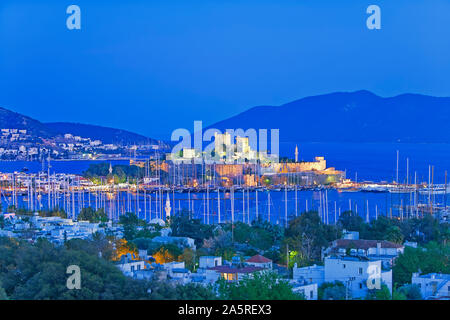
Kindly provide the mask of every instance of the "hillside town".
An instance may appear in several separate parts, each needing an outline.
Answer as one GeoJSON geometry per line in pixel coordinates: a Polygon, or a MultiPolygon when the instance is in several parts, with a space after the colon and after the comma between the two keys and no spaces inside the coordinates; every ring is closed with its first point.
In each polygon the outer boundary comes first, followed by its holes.
{"type": "MultiPolygon", "coordinates": [[[[167,298],[169,294],[176,299],[266,299],[335,300],[446,300],[450,299],[449,238],[447,195],[448,186],[414,182],[377,184],[351,182],[344,172],[328,166],[324,157],[318,156],[312,161],[299,160],[299,147],[295,147],[292,158],[276,159],[270,154],[257,152],[251,148],[248,137],[231,138],[228,134],[216,134],[210,160],[205,159],[206,153],[184,148],[180,153],[170,153],[163,156],[149,157],[143,160],[132,158],[127,165],[114,165],[110,162],[94,164],[81,174],[51,172],[51,159],[44,161],[40,172],[19,171],[0,173],[0,255],[3,249],[14,256],[23,248],[30,251],[89,255],[77,261],[83,265],[91,258],[110,270],[116,270],[116,281],[136,285],[133,298],[167,298]],[[390,207],[383,207],[379,200],[371,212],[367,195],[391,198],[390,207]],[[360,192],[366,197],[362,215],[352,194],[360,192]],[[334,192],[338,198],[348,193],[348,206],[329,199],[334,192]],[[392,202],[392,195],[402,194],[400,205],[392,202]]],[[[18,256],[7,269],[0,269],[0,296],[16,299],[35,297],[32,290],[24,294],[23,284],[11,274],[14,264],[20,265],[23,260],[18,256]]],[[[114,147],[67,133],[56,143],[57,147],[75,154],[114,147]]],[[[27,138],[26,132],[3,130],[4,141],[23,143],[27,138]]],[[[45,297],[58,299],[61,293],[48,292],[45,297]]],[[[116,298],[125,297],[125,293],[116,288],[116,298]]],[[[51,260],[59,254],[47,256],[51,260]]]]}
{"type": "Polygon", "coordinates": [[[138,155],[152,155],[156,152],[160,152],[167,149],[167,145],[163,145],[155,143],[143,143],[135,144],[129,143],[125,144],[117,142],[115,143],[106,143],[98,139],[94,139],[87,137],[83,137],[69,133],[52,137],[43,137],[33,134],[26,129],[8,128],[2,128],[0,139],[0,160],[46,161],[49,157],[54,160],[81,160],[110,159],[117,159],[134,157],[138,155]]]}
{"type": "MultiPolygon", "coordinates": [[[[417,241],[407,241],[400,233],[393,236],[389,232],[380,239],[360,239],[360,231],[341,229],[353,225],[358,229],[377,228],[376,223],[388,224],[393,223],[383,218],[367,226],[349,212],[343,216],[336,226],[321,226],[320,219],[313,223],[303,219],[318,219],[318,212],[308,212],[291,222],[287,230],[266,228],[274,228],[256,221],[249,225],[245,224],[205,226],[182,216],[163,219],[155,218],[147,223],[136,218],[135,214],[126,214],[118,223],[108,220],[103,211],[97,217],[93,209],[85,208],[77,220],[42,212],[5,212],[0,215],[0,237],[37,244],[44,239],[56,247],[63,247],[76,240],[92,242],[105,237],[112,243],[115,254],[111,262],[127,278],[147,282],[157,281],[176,286],[194,285],[209,288],[218,294],[217,287],[222,282],[237,284],[254,280],[267,275],[274,275],[279,281],[283,281],[298,298],[309,300],[326,299],[392,299],[401,296],[410,299],[445,300],[450,298],[450,273],[428,272],[419,268],[411,271],[407,278],[400,281],[396,273],[401,271],[399,263],[410,251],[420,255],[432,250],[424,240],[431,236],[420,226],[407,237],[417,241]],[[327,228],[337,236],[314,239],[319,231],[311,231],[305,235],[311,239],[311,244],[321,242],[321,246],[307,249],[308,243],[296,237],[297,228],[311,228],[310,223],[318,224],[318,228],[327,228]],[[251,235],[258,237],[261,232],[273,239],[264,244],[258,239],[250,240],[251,235]]],[[[448,226],[441,225],[447,233],[432,241],[448,241],[448,226]]],[[[448,271],[448,263],[443,268],[448,271]]]]}

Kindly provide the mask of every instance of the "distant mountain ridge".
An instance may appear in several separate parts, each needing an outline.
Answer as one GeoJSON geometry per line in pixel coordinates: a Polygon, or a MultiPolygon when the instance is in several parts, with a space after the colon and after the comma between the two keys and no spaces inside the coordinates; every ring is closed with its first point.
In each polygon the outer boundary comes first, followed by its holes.
{"type": "Polygon", "coordinates": [[[105,144],[113,143],[125,145],[130,144],[159,144],[158,140],[150,138],[125,130],[87,124],[61,122],[51,123],[43,123],[37,120],[13,111],[0,107],[0,128],[15,129],[26,129],[32,136],[42,138],[53,138],[58,136],[62,136],[67,133],[85,138],[89,138],[93,140],[100,140],[105,144]]]}
{"type": "MultiPolygon", "coordinates": [[[[307,97],[279,106],[257,106],[232,117],[216,123],[206,128],[216,128],[223,131],[227,129],[280,129],[280,142],[379,142],[450,143],[450,97],[435,97],[417,94],[405,94],[384,98],[365,90],[351,92],[339,92],[307,97]]],[[[0,107],[0,128],[8,128],[25,129],[34,136],[44,138],[52,138],[68,133],[95,140],[100,140],[104,143],[136,144],[145,143],[158,144],[160,141],[125,130],[87,124],[62,122],[44,123],[24,115],[0,107]]],[[[167,146],[171,143],[161,142],[167,146]]]]}
{"type": "Polygon", "coordinates": [[[303,98],[280,106],[257,106],[230,118],[216,123],[208,127],[221,130],[241,128],[245,130],[250,128],[259,129],[280,129],[280,142],[379,142],[450,143],[450,97],[437,97],[415,94],[404,94],[392,97],[384,98],[365,90],[352,92],[339,92],[303,98]]]}
{"type": "Polygon", "coordinates": [[[46,138],[51,137],[53,134],[45,125],[37,120],[33,119],[29,117],[9,110],[4,108],[0,107],[0,128],[11,129],[25,129],[35,136],[46,138]]]}

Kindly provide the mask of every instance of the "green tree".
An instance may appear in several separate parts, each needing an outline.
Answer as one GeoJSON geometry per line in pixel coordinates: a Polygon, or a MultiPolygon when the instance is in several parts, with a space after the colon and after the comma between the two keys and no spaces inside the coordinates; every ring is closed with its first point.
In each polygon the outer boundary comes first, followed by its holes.
{"type": "Polygon", "coordinates": [[[178,259],[185,262],[185,266],[191,271],[193,271],[195,268],[195,262],[196,264],[195,257],[195,251],[189,248],[185,248],[183,251],[183,252],[179,257],[178,259]]]}
{"type": "Polygon", "coordinates": [[[155,300],[212,300],[217,299],[217,297],[213,290],[212,286],[203,286],[195,284],[177,285],[163,281],[155,281],[150,284],[150,299],[155,300]]]}
{"type": "MultiPolygon", "coordinates": [[[[145,175],[145,169],[134,165],[113,165],[112,168],[112,174],[115,183],[123,183],[129,181],[136,182],[137,179],[142,179],[145,175]]],[[[104,163],[91,164],[87,170],[83,172],[84,177],[96,181],[102,178],[105,178],[109,176],[109,170],[110,164],[106,162],[102,162],[104,163]]]]}
{"type": "Polygon", "coordinates": [[[89,254],[94,256],[98,256],[110,261],[114,257],[115,251],[114,243],[114,239],[108,237],[101,233],[97,232],[92,235],[92,240],[80,239],[72,239],[65,242],[65,247],[69,250],[83,251],[89,254]]]}
{"type": "Polygon", "coordinates": [[[236,255],[236,251],[232,248],[218,248],[217,250],[216,248],[215,254],[216,256],[220,256],[224,259],[228,261],[231,261],[232,257],[236,255]]]}
{"type": "Polygon", "coordinates": [[[140,250],[146,250],[149,252],[154,252],[158,251],[161,245],[159,243],[153,242],[151,237],[138,237],[140,238],[136,238],[131,242],[135,244],[135,246],[140,250]]]}
{"type": "Polygon", "coordinates": [[[397,285],[395,285],[393,289],[392,300],[407,300],[406,295],[404,293],[397,289],[397,285]]]}
{"type": "Polygon", "coordinates": [[[420,243],[424,243],[433,241],[441,244],[446,245],[450,238],[450,223],[440,223],[432,214],[426,214],[423,218],[414,220],[415,224],[415,230],[416,230],[415,234],[420,234],[420,236],[416,236],[416,239],[411,239],[420,243]]]}
{"type": "Polygon", "coordinates": [[[288,244],[290,250],[297,251],[302,260],[307,261],[321,261],[321,251],[322,247],[327,247],[330,241],[333,241],[341,236],[340,230],[334,226],[326,225],[322,222],[317,212],[313,211],[309,211],[304,213],[300,216],[290,221],[285,233],[285,244],[288,244]]]}
{"type": "MultiPolygon", "coordinates": [[[[67,218],[67,214],[63,209],[57,208],[53,208],[55,209],[47,210],[41,210],[38,212],[40,217],[56,217],[67,218]]],[[[28,213],[31,215],[31,212],[28,213]]]]}
{"type": "Polygon", "coordinates": [[[128,212],[120,217],[119,222],[123,226],[124,232],[124,238],[128,241],[130,241],[136,238],[137,234],[137,228],[139,225],[139,220],[137,216],[133,213],[128,212]]]}
{"type": "Polygon", "coordinates": [[[176,259],[178,257],[183,254],[183,249],[179,246],[173,243],[169,243],[165,244],[159,245],[159,247],[151,253],[154,254],[160,252],[166,251],[172,256],[176,259]]]}
{"type": "Polygon", "coordinates": [[[303,296],[292,291],[292,286],[287,281],[280,279],[276,274],[267,272],[260,274],[256,274],[252,277],[246,277],[238,282],[234,281],[232,282],[222,279],[218,281],[218,286],[219,298],[227,300],[304,300],[303,296]]]}
{"type": "Polygon", "coordinates": [[[8,300],[8,296],[7,296],[5,291],[1,285],[1,282],[0,284],[0,300],[8,300]]]}
{"type": "Polygon", "coordinates": [[[234,251],[233,249],[232,236],[231,231],[225,231],[221,228],[220,228],[214,233],[213,237],[212,237],[208,239],[204,239],[202,248],[208,249],[209,253],[214,252],[219,255],[223,255],[220,253],[223,253],[229,251],[229,250],[234,251]]]}
{"type": "Polygon", "coordinates": [[[344,284],[340,281],[335,281],[333,282],[325,282],[320,285],[318,289],[318,299],[321,300],[345,300],[346,296],[346,288],[344,284]]]}
{"type": "Polygon", "coordinates": [[[401,286],[411,282],[412,273],[418,272],[420,270],[423,274],[432,273],[437,273],[441,272],[446,274],[450,273],[450,265],[449,261],[450,253],[450,246],[446,245],[441,245],[431,242],[423,247],[416,248],[406,247],[403,253],[396,260],[393,270],[394,283],[395,283],[401,286]]]}
{"type": "Polygon", "coordinates": [[[398,291],[403,294],[406,298],[408,300],[421,300],[423,299],[420,288],[417,285],[413,284],[408,284],[399,288],[398,291]]]}
{"type": "Polygon", "coordinates": [[[380,289],[369,289],[365,299],[368,300],[391,300],[392,298],[391,294],[388,287],[384,284],[382,284],[380,289]]]}
{"type": "Polygon", "coordinates": [[[373,220],[371,221],[370,226],[366,227],[362,227],[363,230],[365,230],[364,234],[360,234],[361,239],[378,240],[386,240],[386,230],[393,226],[392,220],[387,218],[383,216],[381,216],[377,218],[379,219],[373,220]]]}
{"type": "Polygon", "coordinates": [[[278,248],[274,247],[264,252],[264,256],[267,258],[271,259],[274,262],[279,262],[282,260],[281,257],[280,251],[278,248]]]}
{"type": "Polygon", "coordinates": [[[397,226],[390,226],[386,231],[385,240],[400,244],[403,243],[404,236],[403,235],[399,227],[397,226]]]}
{"type": "Polygon", "coordinates": [[[108,222],[108,218],[103,208],[98,209],[97,211],[95,210],[91,207],[85,207],[87,208],[82,208],[82,209],[77,218],[78,221],[88,221],[92,223],[104,222],[108,222]]]}
{"type": "MultiPolygon", "coordinates": [[[[262,250],[266,250],[273,246],[276,240],[276,234],[266,229],[261,227],[261,224],[253,225],[251,226],[245,223],[239,222],[234,224],[234,241],[240,243],[245,243],[254,247],[262,250]]],[[[231,224],[227,224],[225,228],[231,231],[231,224]]]]}
{"type": "Polygon", "coordinates": [[[356,231],[360,232],[360,234],[364,233],[366,225],[365,224],[363,218],[358,215],[357,215],[351,211],[344,211],[339,218],[338,221],[339,226],[344,229],[350,231],[356,231]]]}
{"type": "Polygon", "coordinates": [[[145,281],[138,281],[125,277],[115,265],[97,255],[90,254],[82,249],[63,246],[56,247],[45,239],[40,239],[34,244],[12,239],[0,238],[0,280],[8,297],[14,300],[69,299],[141,299],[149,298],[148,291],[149,283],[145,281]],[[69,290],[66,286],[67,275],[66,270],[69,265],[77,265],[81,268],[82,285],[80,290],[69,290]]]}
{"type": "Polygon", "coordinates": [[[202,223],[197,219],[189,219],[189,213],[186,211],[181,211],[180,215],[174,216],[171,222],[172,235],[182,237],[189,237],[194,239],[197,247],[201,247],[204,239],[207,239],[213,237],[213,225],[206,225],[202,223]]]}

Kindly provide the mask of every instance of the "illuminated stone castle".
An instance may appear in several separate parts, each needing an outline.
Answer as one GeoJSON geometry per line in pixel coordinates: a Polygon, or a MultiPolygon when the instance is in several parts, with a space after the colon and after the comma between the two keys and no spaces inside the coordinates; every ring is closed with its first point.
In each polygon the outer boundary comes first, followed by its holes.
{"type": "Polygon", "coordinates": [[[260,151],[254,150],[250,144],[249,138],[247,137],[235,136],[235,144],[232,137],[229,132],[221,133],[216,133],[214,135],[214,143],[213,150],[210,152],[200,151],[193,148],[183,148],[181,152],[177,154],[171,153],[167,155],[166,159],[179,163],[190,163],[193,161],[196,163],[206,162],[204,163],[223,163],[230,164],[247,163],[249,162],[254,163],[258,162],[263,163],[278,162],[278,155],[268,154],[266,150],[260,151]]]}
{"type": "Polygon", "coordinates": [[[175,157],[170,153],[166,159],[170,167],[168,171],[169,182],[181,185],[204,185],[212,182],[216,185],[230,186],[236,184],[250,186],[260,186],[266,184],[268,180],[273,185],[297,184],[302,185],[317,185],[338,182],[345,178],[344,172],[331,168],[327,168],[327,162],[323,156],[316,156],[313,161],[299,161],[299,150],[297,145],[294,152],[295,160],[280,162],[278,157],[272,157],[265,152],[260,152],[253,150],[248,137],[236,137],[235,142],[229,132],[223,134],[215,132],[213,144],[208,147],[210,151],[202,152],[192,148],[185,148],[175,157]]]}

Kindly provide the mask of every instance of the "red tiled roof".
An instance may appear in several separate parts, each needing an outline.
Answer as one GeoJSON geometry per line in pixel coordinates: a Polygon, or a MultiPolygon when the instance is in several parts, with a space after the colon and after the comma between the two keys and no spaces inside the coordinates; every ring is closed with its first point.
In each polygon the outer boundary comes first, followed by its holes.
{"type": "Polygon", "coordinates": [[[272,260],[265,257],[261,255],[255,255],[246,260],[246,262],[257,263],[267,263],[272,262],[272,260]]]}
{"type": "Polygon", "coordinates": [[[251,273],[259,271],[264,270],[264,268],[252,266],[247,266],[238,268],[234,267],[226,266],[215,266],[217,267],[208,268],[208,270],[214,270],[220,273],[251,273]]]}
{"type": "Polygon", "coordinates": [[[346,248],[364,249],[366,250],[370,248],[375,248],[377,247],[377,243],[381,243],[381,248],[401,248],[404,246],[399,244],[388,241],[382,240],[365,240],[361,239],[357,240],[347,239],[338,239],[333,243],[333,247],[338,248],[346,248]]]}

